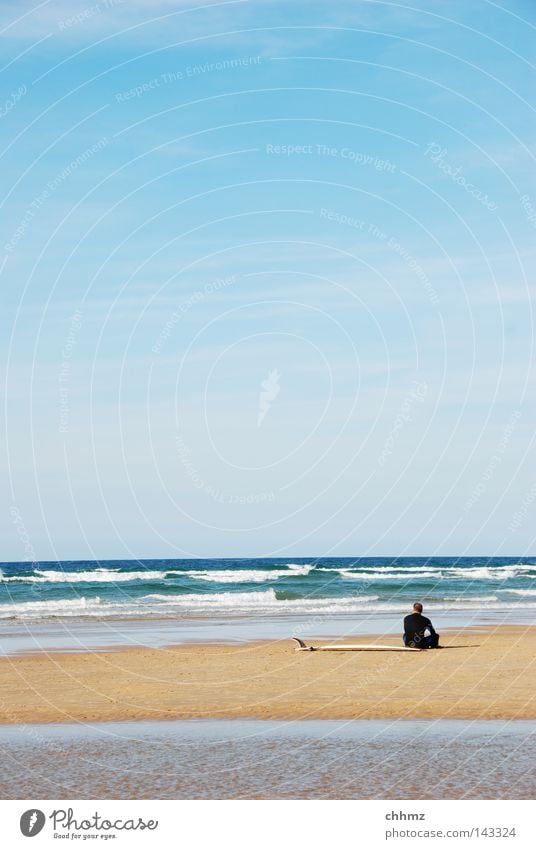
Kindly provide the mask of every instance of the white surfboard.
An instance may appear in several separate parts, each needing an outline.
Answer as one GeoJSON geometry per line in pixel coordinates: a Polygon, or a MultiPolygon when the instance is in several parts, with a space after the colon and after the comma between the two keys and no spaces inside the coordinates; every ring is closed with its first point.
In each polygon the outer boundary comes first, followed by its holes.
{"type": "Polygon", "coordinates": [[[374,644],[332,644],[316,646],[307,646],[304,641],[299,638],[291,638],[299,644],[294,651],[390,651],[413,652],[420,652],[421,650],[417,648],[398,646],[374,644]]]}

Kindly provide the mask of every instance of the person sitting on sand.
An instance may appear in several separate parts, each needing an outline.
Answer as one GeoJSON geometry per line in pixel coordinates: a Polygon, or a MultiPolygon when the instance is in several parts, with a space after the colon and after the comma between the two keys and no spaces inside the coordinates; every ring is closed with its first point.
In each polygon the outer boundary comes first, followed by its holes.
{"type": "Polygon", "coordinates": [[[423,610],[423,606],[419,601],[413,604],[413,612],[404,618],[404,629],[403,640],[405,645],[412,648],[428,649],[429,648],[438,648],[439,636],[434,629],[430,619],[422,615],[423,610]]]}

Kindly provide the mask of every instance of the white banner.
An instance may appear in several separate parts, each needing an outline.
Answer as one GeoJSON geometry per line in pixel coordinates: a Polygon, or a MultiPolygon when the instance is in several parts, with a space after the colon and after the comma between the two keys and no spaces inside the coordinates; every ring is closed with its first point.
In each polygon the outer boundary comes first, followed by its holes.
{"type": "Polygon", "coordinates": [[[305,847],[309,849],[374,849],[378,847],[443,847],[449,849],[488,847],[511,847],[515,849],[534,849],[536,842],[534,831],[536,802],[528,801],[262,801],[257,800],[213,801],[194,800],[190,801],[62,801],[11,800],[0,802],[2,818],[2,845],[9,849],[13,847],[60,847],[69,844],[118,847],[189,847],[200,849],[284,849],[288,847],[305,847]]]}

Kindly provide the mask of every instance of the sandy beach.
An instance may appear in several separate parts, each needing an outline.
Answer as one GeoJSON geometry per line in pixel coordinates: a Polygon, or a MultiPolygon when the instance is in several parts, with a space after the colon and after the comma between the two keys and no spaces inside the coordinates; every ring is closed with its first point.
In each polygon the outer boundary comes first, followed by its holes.
{"type": "MultiPolygon", "coordinates": [[[[292,641],[250,643],[242,646],[189,644],[156,650],[137,647],[114,651],[20,655],[0,660],[0,723],[92,722],[108,720],[214,718],[307,719],[435,718],[536,719],[536,627],[498,626],[443,636],[444,650],[415,653],[387,652],[295,652],[292,641]]],[[[374,637],[363,641],[400,645],[391,638],[374,637]]]]}

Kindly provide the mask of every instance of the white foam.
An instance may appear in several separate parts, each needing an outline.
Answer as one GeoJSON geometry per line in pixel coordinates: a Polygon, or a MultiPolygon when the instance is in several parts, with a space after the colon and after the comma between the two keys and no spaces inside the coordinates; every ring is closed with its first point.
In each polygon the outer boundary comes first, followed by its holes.
{"type": "Polygon", "coordinates": [[[518,595],[523,596],[536,596],[536,589],[503,589],[498,591],[501,593],[506,593],[518,595]]]}
{"type": "Polygon", "coordinates": [[[450,576],[474,580],[490,580],[501,581],[508,578],[512,578],[527,572],[536,571],[536,567],[518,564],[513,566],[508,565],[492,567],[448,568],[444,570],[447,577],[450,576]]]}
{"type": "Polygon", "coordinates": [[[200,581],[235,584],[242,583],[251,583],[266,582],[272,580],[278,580],[279,578],[291,574],[287,571],[277,571],[267,572],[251,570],[242,570],[235,572],[231,570],[211,571],[210,572],[194,571],[187,572],[188,576],[200,581]]]}
{"type": "Polygon", "coordinates": [[[159,594],[150,594],[141,598],[139,602],[144,603],[156,601],[163,606],[171,606],[192,609],[223,608],[256,608],[277,601],[275,592],[272,588],[264,591],[236,593],[229,592],[200,594],[167,595],[159,594]]]}
{"type": "MultiPolygon", "coordinates": [[[[36,620],[53,618],[96,617],[104,618],[158,616],[202,616],[247,614],[286,615],[388,614],[404,615],[407,611],[407,605],[404,601],[382,603],[377,595],[364,595],[341,598],[325,598],[279,599],[273,588],[257,592],[227,592],[207,594],[191,594],[178,595],[150,594],[136,600],[132,599],[110,602],[97,598],[81,598],[49,601],[35,601],[16,604],[5,604],[0,606],[0,619],[13,618],[21,620],[36,620]]],[[[478,610],[482,611],[536,609],[536,602],[514,602],[496,601],[495,597],[485,597],[461,598],[426,604],[426,612],[466,610],[478,610]]]]}
{"type": "Polygon", "coordinates": [[[24,602],[17,604],[4,604],[0,606],[0,618],[47,618],[57,616],[78,616],[86,613],[96,615],[101,608],[107,606],[97,597],[89,599],[83,597],[51,601],[40,601],[24,602]]]}
{"type": "Polygon", "coordinates": [[[0,583],[7,583],[11,582],[20,583],[47,583],[47,579],[43,577],[27,576],[6,576],[2,575],[0,578],[0,583]]]}
{"type": "Polygon", "coordinates": [[[295,577],[301,575],[306,576],[313,568],[312,564],[288,564],[287,568],[266,570],[259,569],[255,570],[242,569],[210,570],[189,570],[182,573],[197,580],[222,583],[251,583],[271,581],[287,577],[295,577]]]}
{"type": "Polygon", "coordinates": [[[57,570],[43,570],[35,569],[38,578],[28,578],[27,581],[32,581],[54,583],[93,583],[97,582],[106,583],[114,583],[141,580],[160,580],[165,578],[168,572],[164,571],[151,571],[145,570],[141,571],[123,572],[110,569],[98,569],[89,571],[71,572],[65,572],[57,570]]]}
{"type": "Polygon", "coordinates": [[[401,565],[397,566],[387,566],[368,564],[356,565],[342,565],[334,567],[316,567],[315,571],[335,572],[360,570],[364,572],[377,571],[379,574],[391,572],[416,572],[429,571],[432,569],[440,570],[446,567],[423,566],[409,565],[406,567],[401,565]]]}
{"type": "Polygon", "coordinates": [[[365,606],[379,600],[379,596],[359,596],[336,599],[326,598],[279,599],[274,589],[269,589],[264,591],[236,593],[228,592],[201,595],[197,594],[172,595],[151,594],[141,599],[145,603],[157,602],[165,609],[175,609],[188,612],[251,613],[333,613],[361,611],[365,606]]]}
{"type": "Polygon", "coordinates": [[[321,571],[337,571],[345,578],[371,581],[375,580],[406,581],[410,579],[430,578],[441,579],[458,578],[470,581],[485,580],[501,581],[519,576],[530,578],[532,572],[536,573],[536,567],[521,564],[487,567],[459,567],[439,566],[435,568],[431,567],[379,567],[375,570],[356,570],[348,568],[341,568],[332,570],[325,569],[321,571]]]}
{"type": "Polygon", "coordinates": [[[365,596],[340,599],[278,599],[273,589],[257,592],[167,595],[163,594],[149,594],[138,599],[116,602],[103,601],[99,598],[84,598],[57,600],[45,602],[26,602],[18,604],[0,605],[0,618],[33,619],[56,617],[91,616],[110,617],[121,616],[168,615],[173,613],[188,614],[278,613],[329,613],[357,611],[378,600],[378,596],[365,596]]]}
{"type": "Polygon", "coordinates": [[[468,602],[475,603],[490,602],[499,601],[496,595],[492,595],[490,596],[469,596],[449,597],[445,597],[444,602],[468,602]]]}
{"type": "Polygon", "coordinates": [[[399,581],[406,582],[412,578],[434,577],[438,581],[441,577],[441,572],[431,572],[433,571],[413,573],[411,571],[397,572],[389,572],[385,574],[381,572],[354,572],[341,569],[339,571],[343,579],[357,580],[370,582],[380,580],[388,580],[392,582],[399,581]]]}
{"type": "Polygon", "coordinates": [[[313,564],[288,564],[286,568],[267,570],[262,569],[188,570],[142,570],[129,572],[103,568],[88,571],[70,572],[59,570],[47,570],[35,569],[35,575],[9,576],[0,575],[0,581],[5,582],[42,584],[47,583],[118,583],[134,581],[156,581],[172,578],[189,577],[199,580],[222,583],[243,583],[271,581],[286,577],[295,577],[310,574],[313,564]]]}

